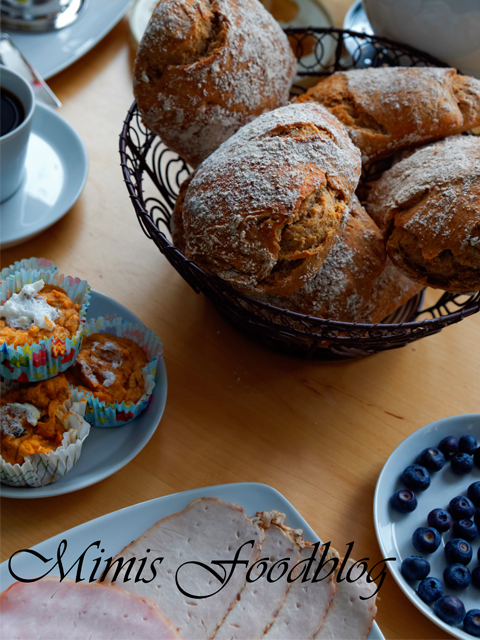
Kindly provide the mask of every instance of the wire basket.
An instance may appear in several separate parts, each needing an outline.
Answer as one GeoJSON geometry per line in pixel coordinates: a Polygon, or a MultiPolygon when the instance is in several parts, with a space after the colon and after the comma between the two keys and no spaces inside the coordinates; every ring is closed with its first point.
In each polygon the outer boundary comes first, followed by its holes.
{"type": "MultiPolygon", "coordinates": [[[[221,314],[240,330],[268,347],[300,357],[324,360],[364,357],[384,350],[402,347],[416,340],[438,332],[448,325],[456,323],[480,310],[480,292],[467,296],[440,292],[436,303],[426,307],[423,293],[416,295],[382,322],[374,325],[342,322],[311,317],[278,308],[240,293],[219,278],[205,273],[172,245],[170,238],[170,220],[180,185],[190,173],[190,168],[179,156],[168,149],[156,135],[146,128],[134,102],[129,111],[120,138],[121,165],[126,186],[142,229],[196,293],[204,292],[221,314]]],[[[383,38],[335,28],[293,28],[285,30],[297,56],[299,73],[293,92],[301,93],[311,77],[327,75],[335,71],[374,66],[446,66],[429,55],[383,38]]]]}

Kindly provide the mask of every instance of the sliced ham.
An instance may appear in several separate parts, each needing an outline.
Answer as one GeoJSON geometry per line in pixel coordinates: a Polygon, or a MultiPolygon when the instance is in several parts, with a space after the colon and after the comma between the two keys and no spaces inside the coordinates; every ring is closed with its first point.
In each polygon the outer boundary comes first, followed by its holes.
{"type": "Polygon", "coordinates": [[[325,558],[324,565],[317,575],[317,583],[311,581],[314,576],[325,549],[325,545],[319,547],[307,575],[308,581],[302,582],[306,570],[307,562],[315,552],[315,546],[306,543],[300,554],[302,563],[298,567],[292,577],[298,579],[294,581],[286,596],[285,600],[273,623],[264,636],[265,640],[308,640],[312,639],[321,627],[334,596],[336,588],[335,576],[337,571],[333,571],[326,578],[332,567],[330,560],[338,559],[338,553],[330,547],[325,558]]]}
{"type": "Polygon", "coordinates": [[[135,596],[115,587],[84,583],[77,583],[70,579],[65,579],[61,582],[56,578],[45,578],[34,583],[16,583],[0,595],[0,637],[4,640],[92,640],[119,640],[124,638],[143,640],[178,640],[179,637],[175,629],[158,611],[152,602],[135,596]]]}
{"type": "MultiPolygon", "coordinates": [[[[173,623],[182,638],[189,640],[206,640],[213,637],[217,629],[233,606],[245,585],[246,577],[246,566],[238,566],[229,582],[219,592],[204,599],[198,599],[182,594],[175,580],[177,569],[185,562],[201,562],[222,574],[222,567],[212,565],[212,561],[233,560],[236,551],[246,543],[254,542],[243,547],[238,559],[248,561],[248,566],[258,559],[265,531],[257,523],[248,518],[240,507],[212,498],[202,498],[195,501],[182,511],[160,520],[143,535],[123,550],[118,556],[126,560],[131,557],[140,558],[148,554],[151,558],[164,557],[163,563],[158,567],[156,579],[148,584],[131,580],[123,583],[124,569],[115,582],[122,588],[152,600],[163,615],[173,623]]],[[[190,564],[179,570],[178,577],[180,586],[191,595],[212,595],[221,588],[221,583],[204,568],[190,564]]]]}
{"type": "MultiPolygon", "coordinates": [[[[325,618],[323,625],[314,640],[365,640],[370,632],[377,610],[375,602],[376,596],[372,596],[377,588],[374,582],[368,583],[365,574],[357,580],[354,579],[361,574],[361,567],[357,567],[352,570],[350,578],[356,581],[350,583],[345,579],[338,583],[334,598],[325,618]]],[[[342,575],[344,579],[350,567],[355,564],[355,560],[348,560],[342,575]]]]}
{"type": "Polygon", "coordinates": [[[251,571],[250,580],[240,594],[237,602],[226,617],[215,636],[215,640],[259,640],[263,637],[266,630],[273,622],[277,613],[284,601],[290,585],[287,580],[287,576],[300,559],[300,547],[295,539],[300,537],[297,532],[284,525],[285,515],[277,512],[265,512],[257,514],[257,520],[262,527],[266,529],[258,563],[251,571]],[[267,581],[267,574],[271,570],[270,578],[273,582],[267,581]],[[286,561],[281,564],[282,559],[286,561]]]}

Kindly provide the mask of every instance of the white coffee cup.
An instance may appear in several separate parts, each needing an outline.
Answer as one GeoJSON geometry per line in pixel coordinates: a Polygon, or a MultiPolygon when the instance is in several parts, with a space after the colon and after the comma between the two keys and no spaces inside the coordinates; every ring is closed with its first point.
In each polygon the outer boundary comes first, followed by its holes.
{"type": "Polygon", "coordinates": [[[0,65],[0,86],[16,96],[24,108],[24,117],[18,126],[6,134],[0,137],[0,203],[13,195],[20,186],[25,174],[25,162],[35,106],[35,99],[33,91],[29,83],[21,76],[7,67],[0,65]]]}
{"type": "Polygon", "coordinates": [[[375,34],[406,44],[428,53],[466,74],[480,78],[480,0],[363,0],[364,7],[375,34]]]}

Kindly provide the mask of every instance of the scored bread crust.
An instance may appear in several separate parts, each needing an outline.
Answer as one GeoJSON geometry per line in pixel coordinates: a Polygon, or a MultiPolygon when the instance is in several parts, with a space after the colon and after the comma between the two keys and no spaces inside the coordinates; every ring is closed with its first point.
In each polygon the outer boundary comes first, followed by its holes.
{"type": "Polygon", "coordinates": [[[410,278],[421,284],[455,293],[468,293],[480,289],[480,139],[475,136],[455,136],[419,149],[399,162],[383,174],[370,191],[365,204],[368,212],[387,236],[387,252],[394,263],[410,278]]]}
{"type": "Polygon", "coordinates": [[[362,322],[364,308],[370,303],[375,283],[385,266],[386,254],[383,234],[354,195],[350,212],[346,216],[345,224],[334,246],[317,274],[306,284],[290,296],[259,296],[263,301],[301,314],[347,322],[362,322]]]}
{"type": "Polygon", "coordinates": [[[185,255],[207,272],[216,274],[243,292],[288,295],[298,289],[316,273],[328,255],[336,240],[341,222],[348,209],[360,176],[360,154],[350,140],[342,124],[320,105],[312,103],[290,105],[265,114],[245,126],[202,163],[177,201],[174,213],[174,243],[183,248],[185,255]]]}
{"type": "Polygon", "coordinates": [[[150,129],[159,135],[167,146],[178,153],[190,164],[195,167],[244,124],[264,112],[286,104],[296,71],[296,61],[285,34],[269,12],[256,0],[160,0],[154,11],[138,49],[134,71],[134,93],[142,118],[150,129]]]}
{"type": "Polygon", "coordinates": [[[361,149],[363,162],[376,160],[408,147],[417,146],[436,139],[466,131],[480,125],[480,81],[457,73],[455,69],[443,68],[382,67],[336,73],[323,79],[296,100],[301,102],[314,100],[322,104],[345,125],[353,141],[361,149]]]}

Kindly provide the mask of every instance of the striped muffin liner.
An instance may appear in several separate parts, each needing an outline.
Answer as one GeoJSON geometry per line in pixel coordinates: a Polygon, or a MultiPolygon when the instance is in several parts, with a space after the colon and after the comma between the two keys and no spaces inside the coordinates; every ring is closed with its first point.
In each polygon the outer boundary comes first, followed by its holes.
{"type": "MultiPolygon", "coordinates": [[[[90,425],[84,418],[86,407],[86,401],[73,390],[69,397],[57,411],[57,416],[64,426],[65,430],[61,445],[55,450],[47,453],[37,453],[27,456],[23,465],[7,463],[0,455],[0,482],[11,486],[22,487],[26,486],[33,487],[43,487],[61,478],[70,470],[80,457],[83,444],[90,431],[90,425]]],[[[15,382],[10,382],[2,386],[2,391],[16,386],[15,382]]]]}
{"type": "Polygon", "coordinates": [[[13,275],[15,272],[23,269],[28,270],[57,271],[57,266],[49,259],[32,257],[28,259],[24,259],[15,262],[11,265],[1,270],[1,279],[7,278],[9,275],[13,275]]]}
{"type": "Polygon", "coordinates": [[[21,347],[16,347],[5,342],[0,345],[0,373],[6,380],[17,380],[21,382],[36,382],[50,378],[64,371],[74,363],[80,349],[87,311],[90,301],[90,287],[86,281],[64,275],[54,271],[34,270],[21,270],[1,279],[0,304],[4,304],[14,293],[18,293],[25,284],[30,284],[41,279],[47,284],[57,285],[63,289],[70,299],[81,306],[79,313],[79,327],[74,337],[63,340],[56,338],[44,339],[30,345],[26,344],[21,347]]]}
{"type": "Polygon", "coordinates": [[[149,403],[154,388],[157,364],[163,353],[162,344],[155,332],[139,323],[130,323],[118,316],[107,315],[87,321],[84,336],[94,333],[109,334],[134,340],[142,349],[148,358],[148,364],[142,369],[144,380],[144,392],[140,400],[136,403],[117,402],[109,403],[97,399],[93,393],[86,392],[82,389],[76,389],[81,395],[87,399],[87,408],[84,418],[96,427],[113,427],[125,425],[143,412],[149,403]]]}

